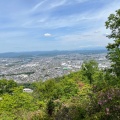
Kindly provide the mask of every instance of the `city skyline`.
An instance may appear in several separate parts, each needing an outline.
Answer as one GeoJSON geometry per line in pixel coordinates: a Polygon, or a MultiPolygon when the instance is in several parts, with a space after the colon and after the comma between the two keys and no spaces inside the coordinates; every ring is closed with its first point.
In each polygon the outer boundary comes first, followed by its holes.
{"type": "Polygon", "coordinates": [[[103,48],[109,43],[107,42],[113,42],[105,36],[111,32],[105,28],[105,22],[110,14],[115,12],[115,10],[119,9],[120,4],[120,0],[105,0],[107,1],[101,0],[60,0],[62,1],[54,0],[26,0],[5,0],[0,2],[0,53],[5,52],[9,52],[40,51],[63,50],[73,50],[86,49],[99,48],[103,48]]]}

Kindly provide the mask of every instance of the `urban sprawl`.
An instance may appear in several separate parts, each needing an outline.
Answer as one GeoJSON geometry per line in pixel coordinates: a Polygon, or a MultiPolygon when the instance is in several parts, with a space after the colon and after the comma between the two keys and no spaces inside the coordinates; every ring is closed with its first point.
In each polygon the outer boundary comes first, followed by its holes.
{"type": "Polygon", "coordinates": [[[13,58],[0,58],[0,79],[4,78],[10,80],[8,79],[12,79],[18,83],[21,83],[32,82],[40,80],[44,81],[51,78],[54,78],[65,75],[65,74],[69,74],[72,72],[74,72],[80,70],[81,66],[84,61],[91,60],[96,60],[98,63],[100,69],[105,69],[105,68],[110,66],[110,62],[106,59],[106,53],[94,54],[79,54],[75,53],[73,54],[64,55],[48,56],[41,56],[31,57],[13,58]]]}

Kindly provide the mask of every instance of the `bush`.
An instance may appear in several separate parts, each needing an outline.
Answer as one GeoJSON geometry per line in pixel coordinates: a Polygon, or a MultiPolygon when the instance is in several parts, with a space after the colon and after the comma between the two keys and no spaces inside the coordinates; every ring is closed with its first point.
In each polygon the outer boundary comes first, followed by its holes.
{"type": "Polygon", "coordinates": [[[99,120],[104,120],[102,119],[109,120],[119,120],[120,118],[120,89],[118,88],[114,88],[110,87],[112,88],[107,88],[103,90],[92,96],[90,103],[87,108],[88,118],[91,118],[91,120],[94,118],[98,119],[99,120]]]}

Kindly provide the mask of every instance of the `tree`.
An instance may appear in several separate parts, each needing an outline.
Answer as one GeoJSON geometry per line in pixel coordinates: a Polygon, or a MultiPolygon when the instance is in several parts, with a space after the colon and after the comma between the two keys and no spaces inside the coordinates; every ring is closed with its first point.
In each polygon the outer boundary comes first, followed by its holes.
{"type": "Polygon", "coordinates": [[[12,80],[9,80],[4,79],[0,80],[0,94],[8,93],[12,93],[14,88],[17,87],[17,83],[12,80]]]}
{"type": "Polygon", "coordinates": [[[107,56],[110,61],[111,59],[112,64],[111,66],[112,70],[117,77],[120,77],[120,9],[118,10],[117,10],[115,14],[110,14],[110,17],[109,15],[108,19],[105,24],[107,29],[109,28],[111,30],[111,34],[107,36],[109,38],[114,40],[114,41],[113,43],[109,43],[106,48],[109,50],[107,51],[109,51],[107,56]]]}
{"type": "Polygon", "coordinates": [[[95,73],[96,72],[99,70],[98,67],[98,63],[96,61],[92,60],[91,60],[87,62],[84,62],[82,65],[82,70],[83,74],[87,77],[90,82],[91,85],[93,81],[93,76],[95,73]]]}
{"type": "Polygon", "coordinates": [[[50,99],[47,104],[47,111],[48,115],[52,116],[54,111],[55,106],[53,101],[54,100],[50,99]]]}

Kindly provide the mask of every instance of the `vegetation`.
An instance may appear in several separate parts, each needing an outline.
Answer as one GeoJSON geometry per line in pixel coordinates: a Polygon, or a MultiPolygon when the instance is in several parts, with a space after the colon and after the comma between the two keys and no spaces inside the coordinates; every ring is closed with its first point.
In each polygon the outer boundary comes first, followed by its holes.
{"type": "Polygon", "coordinates": [[[110,15],[106,23],[106,27],[111,29],[112,33],[108,37],[115,39],[115,43],[110,44],[109,43],[107,47],[109,52],[108,55],[108,59],[110,59],[112,63],[111,69],[104,70],[100,70],[97,63],[93,60],[84,62],[80,71],[66,75],[62,77],[57,78],[48,80],[44,82],[42,81],[32,83],[20,84],[15,83],[13,80],[0,80],[0,120],[119,120],[120,118],[120,62],[120,35],[119,37],[120,29],[120,10],[118,10],[115,15],[110,15]],[[33,89],[33,93],[29,93],[23,92],[23,87],[28,87],[33,89]]]}
{"type": "Polygon", "coordinates": [[[109,59],[113,62],[112,66],[112,70],[117,76],[118,77],[120,78],[120,9],[116,11],[116,14],[112,14],[108,17],[108,21],[106,21],[106,28],[109,28],[111,30],[111,34],[107,36],[109,37],[107,38],[111,38],[114,39],[114,43],[109,43],[107,47],[108,51],[109,51],[108,56],[109,59]]]}

